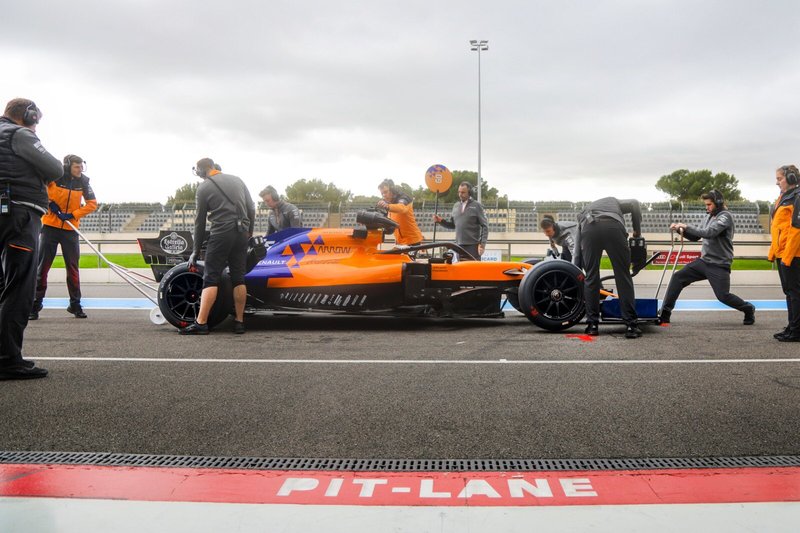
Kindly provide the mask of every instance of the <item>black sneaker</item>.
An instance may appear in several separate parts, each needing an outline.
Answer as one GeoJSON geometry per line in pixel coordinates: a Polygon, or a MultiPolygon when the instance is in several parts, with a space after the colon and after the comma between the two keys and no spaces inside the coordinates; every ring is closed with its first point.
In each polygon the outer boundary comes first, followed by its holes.
{"type": "Polygon", "coordinates": [[[584,333],[591,336],[598,336],[599,334],[599,328],[597,323],[593,322],[588,322],[584,333]]]}
{"type": "Polygon", "coordinates": [[[43,378],[47,376],[48,371],[45,369],[33,366],[29,368],[23,365],[11,367],[0,368],[0,380],[19,380],[43,378]]]}
{"type": "Polygon", "coordinates": [[[80,318],[84,319],[88,317],[83,310],[81,305],[74,305],[70,304],[67,309],[67,312],[73,314],[76,318],[80,318]]]}
{"type": "Polygon", "coordinates": [[[800,334],[794,333],[788,333],[782,336],[776,338],[780,342],[800,342],[800,334]]]}
{"type": "Polygon", "coordinates": [[[178,331],[180,335],[209,335],[209,328],[207,324],[201,324],[194,322],[188,326],[178,331]]]}
{"type": "Polygon", "coordinates": [[[781,331],[773,334],[774,339],[780,339],[778,338],[783,337],[789,334],[790,330],[788,326],[781,331]]]}
{"type": "Polygon", "coordinates": [[[21,363],[24,368],[26,368],[30,369],[35,367],[35,365],[34,361],[25,359],[21,359],[21,363]]]}
{"type": "Polygon", "coordinates": [[[755,306],[749,303],[749,307],[744,311],[743,325],[753,325],[755,322],[755,306]]]}
{"type": "Polygon", "coordinates": [[[630,339],[638,338],[642,336],[642,330],[635,324],[630,324],[626,326],[625,338],[630,339]]]}
{"type": "Polygon", "coordinates": [[[662,309],[659,313],[658,316],[658,323],[661,324],[669,324],[671,321],[671,311],[662,309]]]}
{"type": "Polygon", "coordinates": [[[38,320],[39,316],[39,312],[43,309],[43,304],[40,302],[34,302],[33,308],[29,314],[28,319],[31,320],[38,320]]]}
{"type": "Polygon", "coordinates": [[[235,319],[234,323],[233,332],[236,334],[244,334],[246,330],[245,331],[245,326],[243,322],[237,321],[235,319]]]}

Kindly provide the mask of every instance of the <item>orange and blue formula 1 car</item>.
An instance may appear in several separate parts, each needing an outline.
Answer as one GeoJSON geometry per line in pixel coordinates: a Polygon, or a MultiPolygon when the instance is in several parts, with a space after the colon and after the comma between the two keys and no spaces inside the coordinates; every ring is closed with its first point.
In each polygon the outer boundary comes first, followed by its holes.
{"type": "MultiPolygon", "coordinates": [[[[457,317],[501,317],[504,298],[538,326],[555,331],[571,327],[583,318],[583,272],[569,262],[553,259],[539,263],[454,261],[454,255],[467,253],[454,243],[438,242],[381,250],[384,234],[394,231],[396,223],[378,212],[361,212],[356,219],[363,226],[355,229],[309,228],[291,228],[271,235],[266,242],[253,246],[249,252],[246,280],[249,310],[279,312],[316,312],[402,316],[457,317]],[[428,256],[431,251],[440,251],[441,258],[428,256]]],[[[202,261],[195,269],[185,263],[175,266],[165,274],[159,285],[158,302],[164,318],[176,327],[185,327],[196,318],[202,286],[202,261]]],[[[230,282],[227,278],[227,286],[222,286],[209,319],[212,328],[226,318],[233,309],[230,282]]]]}

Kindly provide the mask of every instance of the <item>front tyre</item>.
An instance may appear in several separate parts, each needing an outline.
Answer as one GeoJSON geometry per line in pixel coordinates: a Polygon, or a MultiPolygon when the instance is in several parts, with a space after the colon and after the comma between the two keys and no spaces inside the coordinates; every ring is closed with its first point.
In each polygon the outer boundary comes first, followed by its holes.
{"type": "Polygon", "coordinates": [[[520,283],[518,294],[520,308],[524,315],[537,326],[550,331],[559,331],[570,328],[580,321],[585,314],[584,291],[584,274],[578,267],[569,262],[561,260],[552,260],[539,263],[527,272],[520,283]]]}
{"type": "MultiPolygon", "coordinates": [[[[203,264],[199,262],[196,269],[190,270],[187,262],[174,267],[166,273],[159,284],[158,295],[158,304],[163,316],[169,323],[178,328],[183,328],[194,322],[199,311],[201,295],[203,286],[203,264]]],[[[208,317],[208,324],[211,329],[221,323],[230,313],[233,307],[232,294],[230,279],[226,272],[222,277],[217,297],[208,317]]]]}

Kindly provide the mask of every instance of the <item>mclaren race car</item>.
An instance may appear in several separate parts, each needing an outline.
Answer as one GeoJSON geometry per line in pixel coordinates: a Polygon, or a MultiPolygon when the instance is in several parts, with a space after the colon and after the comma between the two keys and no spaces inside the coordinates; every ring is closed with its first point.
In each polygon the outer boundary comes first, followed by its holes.
{"type": "MultiPolygon", "coordinates": [[[[505,300],[538,326],[555,331],[571,327],[583,318],[583,271],[567,261],[552,259],[538,263],[454,261],[455,253],[463,257],[468,253],[454,243],[438,242],[381,250],[384,235],[396,229],[396,223],[378,212],[360,212],[356,221],[364,226],[355,229],[309,228],[291,228],[271,235],[265,242],[257,243],[249,250],[246,280],[249,311],[314,312],[443,317],[501,317],[505,300]]],[[[193,322],[199,309],[203,261],[194,268],[183,262],[169,270],[160,281],[157,303],[164,318],[175,327],[184,327],[193,322]]],[[[226,278],[207,322],[212,328],[231,314],[233,307],[230,279],[226,278]]]]}

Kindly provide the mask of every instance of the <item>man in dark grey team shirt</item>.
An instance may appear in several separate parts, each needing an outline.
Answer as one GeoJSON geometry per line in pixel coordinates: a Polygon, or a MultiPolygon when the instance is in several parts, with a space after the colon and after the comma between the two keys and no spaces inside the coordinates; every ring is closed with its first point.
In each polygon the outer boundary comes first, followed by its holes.
{"type": "Polygon", "coordinates": [[[194,234],[194,248],[189,260],[190,265],[194,264],[200,251],[205,234],[206,216],[211,224],[206,252],[200,309],[194,323],[179,331],[185,335],[203,335],[209,333],[208,317],[218,294],[218,288],[224,266],[229,267],[234,299],[235,313],[234,333],[244,333],[243,314],[246,301],[246,288],[244,280],[248,243],[254,229],[255,208],[247,187],[240,178],[216,170],[214,161],[205,157],[197,162],[195,173],[204,180],[198,187],[196,197],[197,211],[194,234]]]}
{"type": "Polygon", "coordinates": [[[268,186],[259,193],[265,205],[270,209],[268,217],[268,223],[267,236],[287,228],[302,227],[301,214],[299,210],[296,206],[281,198],[274,187],[268,186]]]}
{"type": "Polygon", "coordinates": [[[586,272],[585,285],[586,317],[587,321],[586,334],[594,336],[599,335],[600,279],[600,263],[603,251],[607,252],[612,265],[623,318],[627,326],[625,338],[638,338],[643,334],[637,324],[634,286],[630,270],[631,256],[624,216],[625,212],[631,214],[634,237],[641,237],[641,210],[638,200],[619,200],[610,196],[595,201],[584,208],[578,216],[579,229],[577,250],[579,257],[575,263],[583,266],[586,272]]]}
{"type": "Polygon", "coordinates": [[[671,223],[670,230],[682,232],[687,239],[694,241],[702,239],[701,257],[690,263],[672,276],[666,292],[659,318],[662,324],[671,323],[671,313],[683,288],[697,281],[708,280],[718,300],[728,306],[743,312],[743,325],[751,325],[755,323],[755,307],[730,291],[730,276],[733,257],[733,239],[735,227],[732,213],[725,208],[723,195],[714,189],[701,196],[705,204],[708,216],[701,225],[689,225],[682,223],[671,223]]]}

